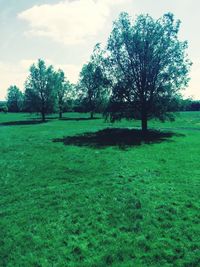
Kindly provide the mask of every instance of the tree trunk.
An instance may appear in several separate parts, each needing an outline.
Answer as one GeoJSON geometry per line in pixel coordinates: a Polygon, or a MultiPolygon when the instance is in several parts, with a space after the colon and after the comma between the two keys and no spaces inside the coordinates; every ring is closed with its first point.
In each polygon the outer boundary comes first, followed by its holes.
{"type": "Polygon", "coordinates": [[[40,113],[42,114],[42,122],[45,122],[45,113],[44,112],[40,113]]]}
{"type": "Polygon", "coordinates": [[[42,122],[45,122],[45,103],[43,95],[42,97],[42,101],[41,106],[42,104],[41,108],[42,122]]]}
{"type": "Polygon", "coordinates": [[[62,119],[62,112],[60,110],[59,115],[59,119],[62,119]]]}
{"type": "Polygon", "coordinates": [[[90,114],[90,119],[93,119],[94,118],[94,114],[93,110],[90,114]]]}
{"type": "Polygon", "coordinates": [[[147,115],[145,111],[143,111],[142,116],[141,124],[142,128],[142,134],[145,135],[147,134],[148,127],[147,126],[148,124],[147,115]]]}

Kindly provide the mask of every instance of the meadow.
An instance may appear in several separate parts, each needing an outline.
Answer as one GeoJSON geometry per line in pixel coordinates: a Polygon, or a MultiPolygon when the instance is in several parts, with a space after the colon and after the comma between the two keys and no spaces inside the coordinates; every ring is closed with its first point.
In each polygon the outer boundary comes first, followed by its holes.
{"type": "Polygon", "coordinates": [[[113,124],[106,122],[99,115],[93,120],[88,119],[89,114],[65,113],[63,120],[58,120],[55,115],[49,117],[46,123],[40,123],[37,115],[21,114],[0,114],[0,266],[4,267],[103,267],[107,266],[122,267],[164,266],[169,267],[196,267],[200,266],[200,131],[200,112],[183,112],[176,115],[176,121],[163,123],[152,120],[149,124],[150,128],[160,130],[161,132],[152,132],[148,139],[143,140],[138,130],[140,121],[123,121],[113,124]]]}

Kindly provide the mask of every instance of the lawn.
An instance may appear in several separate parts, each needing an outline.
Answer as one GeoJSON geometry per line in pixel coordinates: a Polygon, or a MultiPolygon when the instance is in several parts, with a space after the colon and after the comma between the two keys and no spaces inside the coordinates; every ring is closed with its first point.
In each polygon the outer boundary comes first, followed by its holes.
{"type": "Polygon", "coordinates": [[[50,117],[46,123],[40,123],[36,115],[22,114],[0,114],[0,223],[0,267],[50,267],[103,267],[107,266],[122,267],[164,266],[195,267],[200,266],[200,122],[200,112],[184,112],[176,115],[176,121],[163,123],[152,120],[149,124],[151,128],[160,129],[164,134],[152,132],[152,136],[147,140],[142,140],[136,129],[141,124],[137,122],[123,121],[113,124],[104,122],[101,118],[87,120],[87,114],[78,114],[72,113],[64,114],[64,120],[58,120],[55,115],[50,117]]]}

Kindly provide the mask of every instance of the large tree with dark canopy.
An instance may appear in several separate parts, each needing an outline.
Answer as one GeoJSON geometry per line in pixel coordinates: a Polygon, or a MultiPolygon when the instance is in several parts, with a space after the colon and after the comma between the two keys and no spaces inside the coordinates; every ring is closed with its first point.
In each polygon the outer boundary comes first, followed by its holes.
{"type": "Polygon", "coordinates": [[[56,97],[55,82],[55,73],[52,66],[47,67],[44,61],[40,59],[39,59],[37,63],[38,64],[33,64],[30,68],[30,73],[26,81],[25,86],[25,103],[28,111],[33,112],[37,112],[41,113],[42,119],[42,121],[45,121],[45,118],[46,114],[51,113],[54,111],[56,97]]]}
{"type": "Polygon", "coordinates": [[[189,80],[188,75],[191,64],[187,57],[186,51],[187,47],[187,42],[183,42],[179,40],[178,35],[180,24],[179,20],[175,21],[172,13],[166,14],[158,20],[154,20],[150,15],[139,15],[133,24],[131,19],[127,13],[121,13],[119,19],[115,22],[110,36],[108,41],[107,52],[107,65],[112,83],[112,90],[111,97],[107,112],[108,117],[113,121],[124,117],[130,119],[134,118],[141,119],[143,133],[146,133],[148,119],[153,118],[157,118],[164,121],[169,115],[171,101],[178,95],[179,91],[187,86],[189,80]]]}

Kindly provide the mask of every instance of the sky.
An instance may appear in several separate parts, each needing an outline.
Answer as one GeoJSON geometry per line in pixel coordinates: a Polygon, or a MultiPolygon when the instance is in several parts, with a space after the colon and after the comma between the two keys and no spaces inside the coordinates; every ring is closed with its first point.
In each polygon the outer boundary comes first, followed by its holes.
{"type": "Polygon", "coordinates": [[[66,76],[71,82],[76,83],[83,64],[88,61],[96,43],[101,43],[104,47],[112,29],[112,25],[122,11],[126,11],[134,18],[139,14],[149,14],[156,19],[160,17],[165,13],[170,12],[174,13],[175,17],[181,20],[180,40],[187,40],[189,44],[188,53],[190,58],[193,63],[190,74],[191,80],[188,87],[183,93],[184,97],[192,97],[195,99],[200,99],[200,36],[199,30],[200,20],[199,12],[200,8],[200,1],[196,0],[94,0],[0,0],[0,101],[6,98],[7,90],[10,85],[17,85],[23,92],[24,88],[24,83],[29,73],[30,66],[40,58],[44,59],[47,64],[52,64],[56,69],[60,68],[64,70],[66,76]]]}

